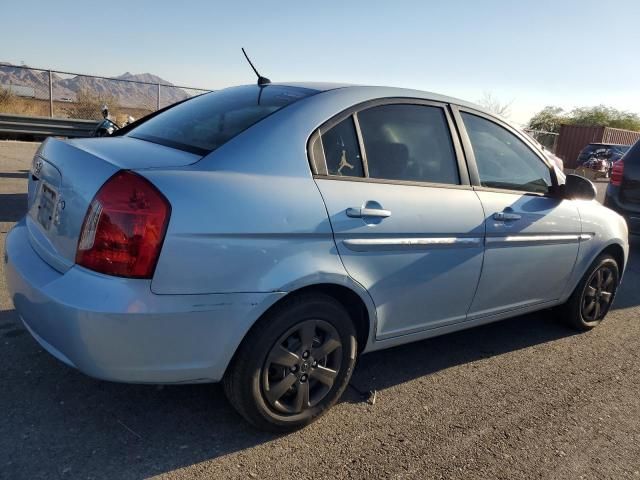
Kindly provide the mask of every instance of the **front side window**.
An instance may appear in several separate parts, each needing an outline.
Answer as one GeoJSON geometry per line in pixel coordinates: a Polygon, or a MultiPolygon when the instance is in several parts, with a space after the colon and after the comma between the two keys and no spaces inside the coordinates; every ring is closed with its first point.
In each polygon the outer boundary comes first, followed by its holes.
{"type": "Polygon", "coordinates": [[[547,193],[552,184],[550,169],[527,145],[516,136],[504,128],[491,121],[469,113],[461,112],[462,117],[471,143],[482,186],[538,193],[547,193]]]}
{"type": "Polygon", "coordinates": [[[448,184],[459,184],[458,167],[446,118],[442,108],[429,106],[405,104],[389,104],[370,108],[357,114],[367,159],[369,175],[372,178],[448,184]]]}

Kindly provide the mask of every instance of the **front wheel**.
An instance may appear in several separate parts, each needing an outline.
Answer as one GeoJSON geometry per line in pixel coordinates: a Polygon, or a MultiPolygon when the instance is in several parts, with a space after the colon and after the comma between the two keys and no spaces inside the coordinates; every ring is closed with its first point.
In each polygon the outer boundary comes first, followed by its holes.
{"type": "Polygon", "coordinates": [[[259,321],[249,333],[237,351],[224,379],[224,389],[229,400],[239,413],[259,429],[281,432],[295,430],[310,423],[329,409],[341,396],[349,382],[357,356],[356,332],[348,313],[340,303],[331,297],[320,294],[297,296],[278,306],[259,321]]]}
{"type": "Polygon", "coordinates": [[[616,293],[620,278],[618,265],[614,258],[606,254],[602,254],[591,265],[567,302],[559,309],[564,320],[571,326],[580,331],[586,331],[595,327],[604,319],[610,308],[616,293]]]}

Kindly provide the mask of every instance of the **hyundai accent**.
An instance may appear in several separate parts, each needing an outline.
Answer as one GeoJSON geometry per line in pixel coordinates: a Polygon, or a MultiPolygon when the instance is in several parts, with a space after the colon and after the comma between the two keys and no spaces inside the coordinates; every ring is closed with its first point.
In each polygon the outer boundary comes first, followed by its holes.
{"type": "Polygon", "coordinates": [[[261,84],[224,89],[182,102],[120,130],[115,137],[71,140],[47,139],[34,157],[28,185],[28,214],[6,235],[6,280],[18,314],[33,337],[54,357],[91,376],[112,381],[167,384],[222,381],[233,407],[258,428],[285,431],[306,425],[333,406],[346,388],[359,355],[551,307],[580,331],[601,323],[611,305],[628,257],[628,233],[624,218],[597,203],[593,183],[558,170],[527,135],[475,105],[441,95],[397,88],[316,84],[261,84]]]}

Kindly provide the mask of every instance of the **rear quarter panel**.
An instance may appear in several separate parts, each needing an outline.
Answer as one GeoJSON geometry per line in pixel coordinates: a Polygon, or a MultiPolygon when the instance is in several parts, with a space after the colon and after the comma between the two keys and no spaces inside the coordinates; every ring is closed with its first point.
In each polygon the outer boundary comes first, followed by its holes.
{"type": "Polygon", "coordinates": [[[310,179],[287,177],[266,178],[261,175],[235,172],[203,171],[185,171],[163,172],[143,172],[170,200],[172,211],[167,233],[151,287],[155,294],[185,294],[287,291],[304,278],[310,283],[321,282],[328,273],[343,275],[342,265],[336,251],[326,211],[318,190],[310,179]]]}

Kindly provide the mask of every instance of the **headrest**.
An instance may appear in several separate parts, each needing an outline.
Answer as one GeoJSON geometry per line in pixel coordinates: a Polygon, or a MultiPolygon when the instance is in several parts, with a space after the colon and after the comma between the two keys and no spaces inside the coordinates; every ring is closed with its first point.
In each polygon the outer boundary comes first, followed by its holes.
{"type": "Polygon", "coordinates": [[[372,142],[367,145],[367,157],[370,177],[376,178],[397,179],[402,179],[408,163],[409,157],[407,145],[399,143],[377,142],[372,142]]]}

